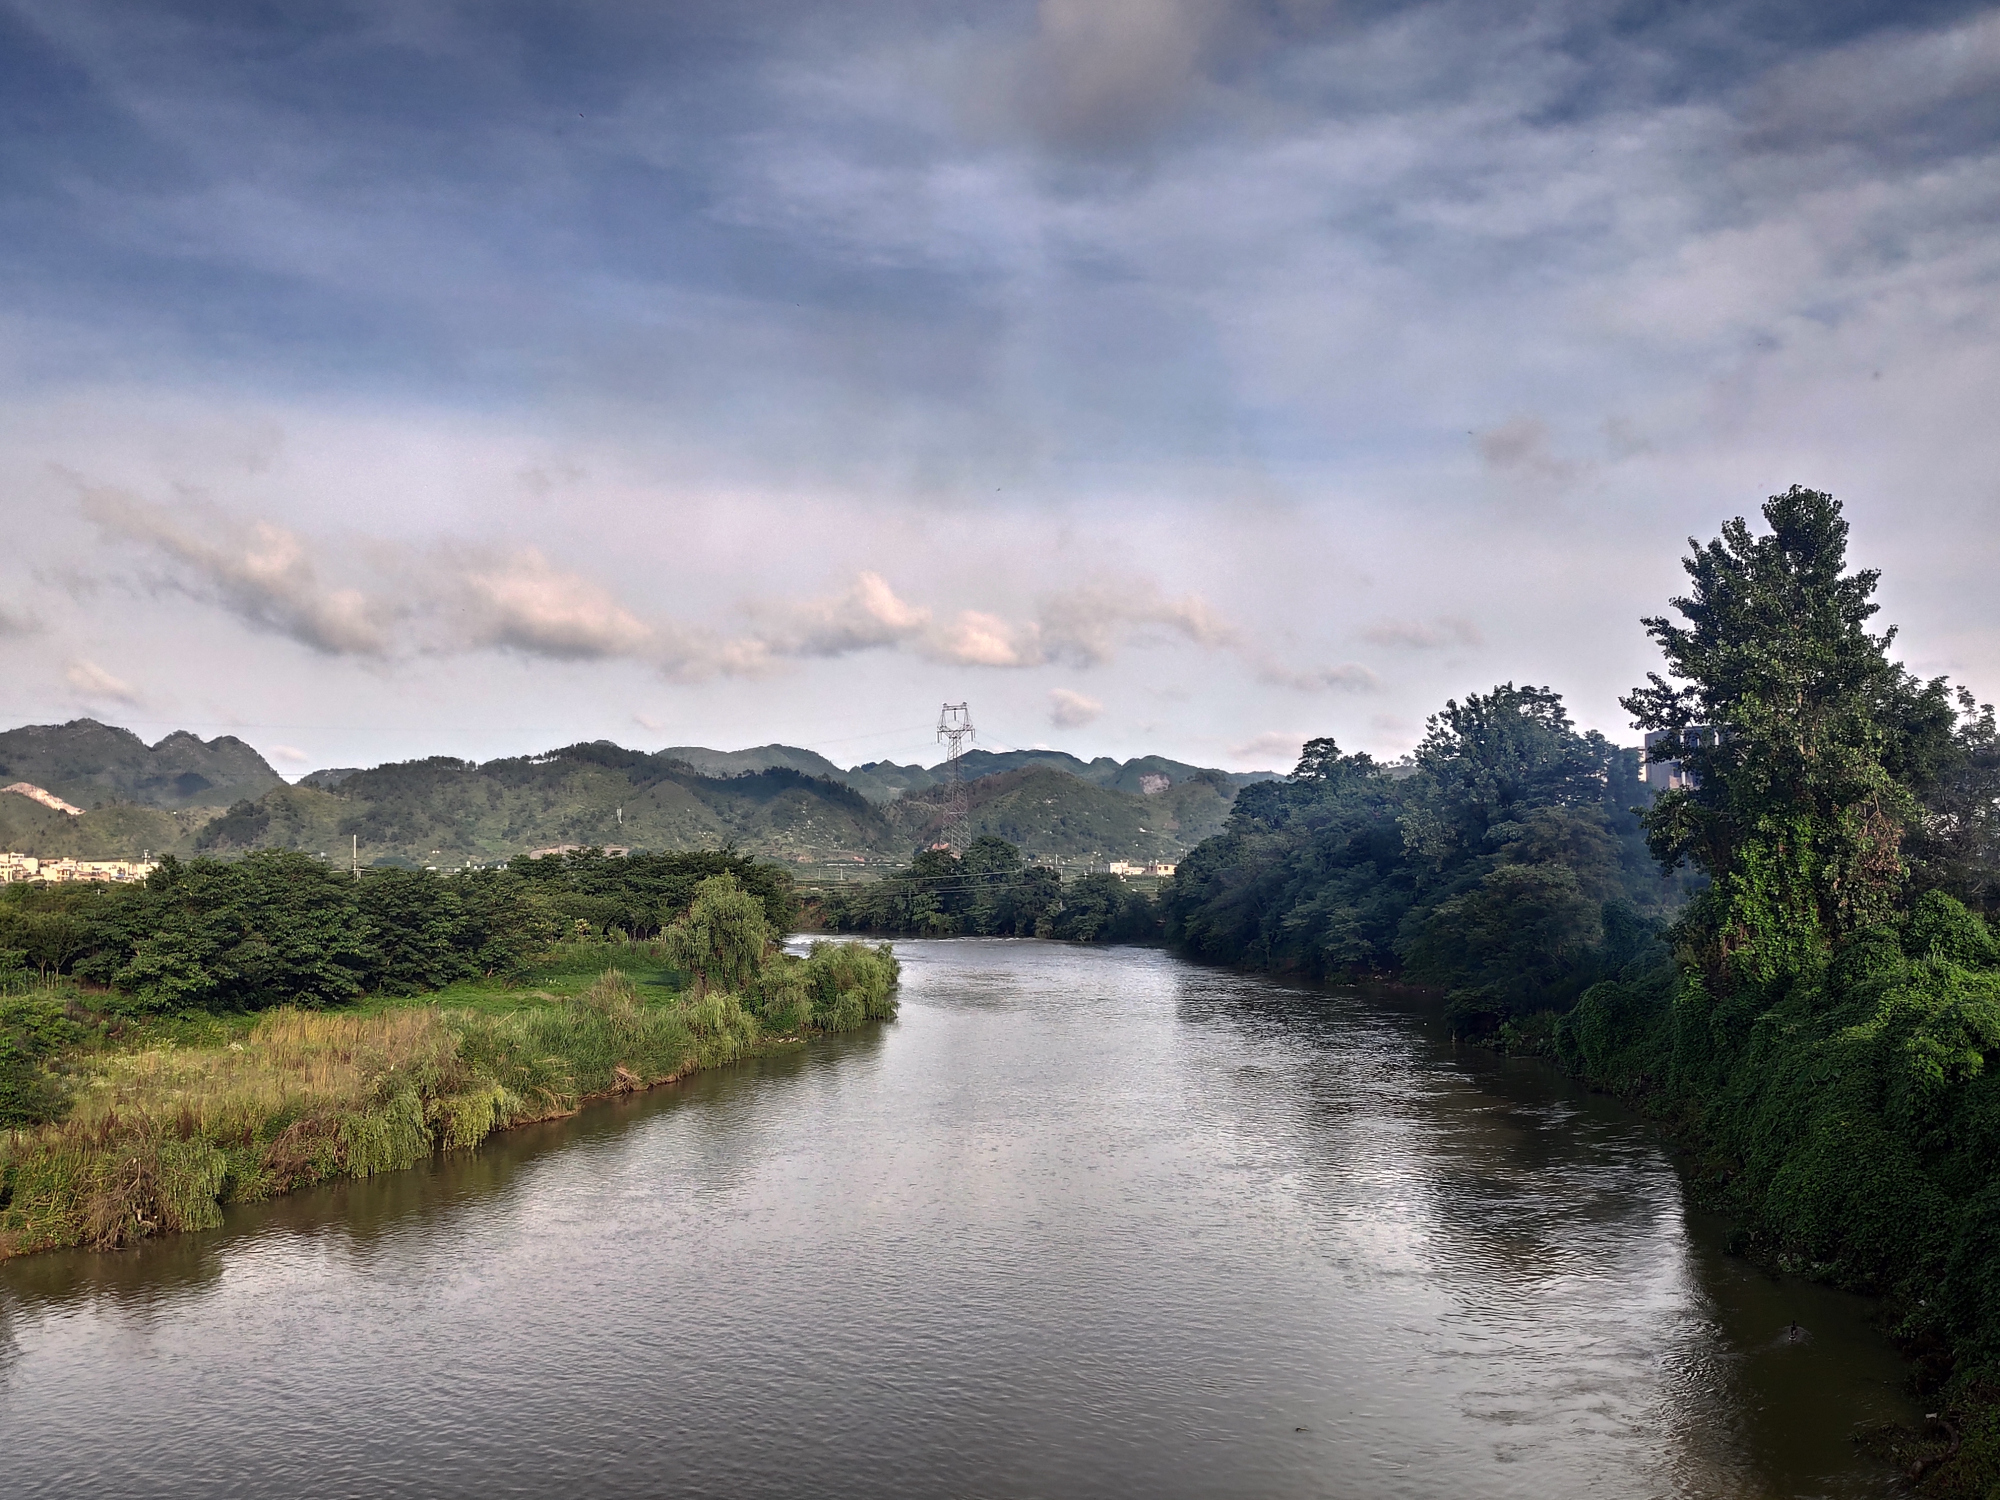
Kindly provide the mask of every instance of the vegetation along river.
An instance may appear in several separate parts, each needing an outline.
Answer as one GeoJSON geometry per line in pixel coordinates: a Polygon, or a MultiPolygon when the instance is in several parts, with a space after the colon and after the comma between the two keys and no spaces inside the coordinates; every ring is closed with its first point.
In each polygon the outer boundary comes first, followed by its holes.
{"type": "Polygon", "coordinates": [[[1900,1364],[1858,1300],[1772,1279],[1721,1253],[1724,1228],[1691,1214],[1666,1152],[1640,1120],[1530,1064],[1454,1045],[1423,1005],[1375,993],[1306,991],[1145,951],[960,938],[905,944],[901,1019],[512,1133],[423,1169],[231,1211],[226,1227],[113,1254],[63,1252],[0,1264],[0,1489],[13,1498],[62,1495],[846,1495],[1423,1496],[1862,1495],[1888,1492],[1890,1479],[1849,1441],[1856,1423],[1909,1418],[1900,1364]]]}

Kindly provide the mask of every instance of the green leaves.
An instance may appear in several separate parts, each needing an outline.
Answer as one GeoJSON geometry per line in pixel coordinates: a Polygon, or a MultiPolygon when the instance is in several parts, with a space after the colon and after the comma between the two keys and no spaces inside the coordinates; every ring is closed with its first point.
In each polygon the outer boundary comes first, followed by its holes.
{"type": "Polygon", "coordinates": [[[1905,878],[1901,841],[1918,816],[1912,789],[1890,772],[1891,760],[1913,761],[1912,736],[1937,730],[1928,700],[1942,695],[1941,683],[1918,689],[1886,653],[1894,633],[1870,634],[1876,572],[1846,570],[1847,524],[1834,497],[1795,486],[1763,506],[1770,533],[1757,537],[1740,517],[1684,561],[1693,591],[1672,601],[1685,623],[1658,616],[1643,622],[1665,654],[1670,682],[1657,675],[1621,701],[1640,727],[1662,733],[1653,753],[1682,763],[1696,784],[1662,796],[1645,819],[1654,852],[1670,866],[1688,860],[1715,879],[1725,899],[1711,930],[1684,933],[1715,984],[1765,979],[1892,913],[1905,878]]]}
{"type": "Polygon", "coordinates": [[[718,988],[737,993],[751,987],[773,937],[762,902],[739,885],[733,874],[721,874],[702,881],[687,912],[662,934],[671,961],[677,968],[695,978],[701,990],[718,988]]]}

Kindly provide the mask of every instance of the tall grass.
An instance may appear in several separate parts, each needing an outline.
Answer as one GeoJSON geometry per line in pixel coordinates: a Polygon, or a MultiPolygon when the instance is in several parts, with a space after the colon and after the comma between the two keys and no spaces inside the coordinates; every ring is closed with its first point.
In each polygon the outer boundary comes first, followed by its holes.
{"type": "Polygon", "coordinates": [[[894,961],[884,950],[842,949],[797,965],[811,1002],[792,1016],[763,1021],[734,993],[649,1002],[620,970],[606,970],[583,993],[501,1013],[428,1006],[345,1014],[289,1009],[267,1012],[238,1040],[189,1047],[172,1041],[90,1056],[63,1120],[0,1135],[0,1257],[71,1244],[113,1249],[155,1233],[213,1227],[225,1203],[257,1200],[333,1178],[405,1169],[438,1150],[470,1150],[494,1130],[572,1112],[589,1098],[650,1086],[743,1057],[773,1030],[840,1029],[893,1012],[894,961]]]}

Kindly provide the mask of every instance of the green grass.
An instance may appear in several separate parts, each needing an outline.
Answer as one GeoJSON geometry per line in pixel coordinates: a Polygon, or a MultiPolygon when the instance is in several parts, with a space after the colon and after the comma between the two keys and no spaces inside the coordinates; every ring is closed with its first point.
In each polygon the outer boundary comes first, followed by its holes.
{"type": "Polygon", "coordinates": [[[436,1006],[492,1015],[528,1007],[548,1005],[584,994],[607,971],[615,968],[623,974],[642,998],[655,1002],[673,999],[685,990],[687,981],[666,962],[662,944],[641,942],[560,944],[520,974],[458,981],[441,989],[410,996],[376,995],[363,997],[344,1009],[366,1014],[397,1008],[436,1006]]]}
{"type": "Polygon", "coordinates": [[[17,1054],[15,1083],[60,1080],[59,1118],[0,1132],[0,1257],[80,1244],[107,1250],[154,1234],[213,1227],[226,1204],[267,1198],[326,1180],[408,1168],[436,1151],[473,1148],[491,1131],[572,1112],[592,1097],[645,1088],[822,1031],[844,1030],[893,1015],[896,963],[886,951],[831,944],[808,960],[772,957],[750,994],[687,995],[655,944],[562,944],[521,976],[466,983],[418,997],[377,997],[326,1010],[282,1008],[251,1015],[128,1016],[87,1008],[96,997],[76,992],[71,1010],[38,1001],[39,1024],[72,1036],[55,1068],[17,1054]]]}

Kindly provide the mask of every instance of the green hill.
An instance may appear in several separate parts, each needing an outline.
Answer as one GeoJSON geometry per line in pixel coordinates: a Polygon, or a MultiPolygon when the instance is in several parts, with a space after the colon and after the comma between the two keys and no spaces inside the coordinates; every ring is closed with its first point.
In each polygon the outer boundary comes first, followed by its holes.
{"type": "MultiPolygon", "coordinates": [[[[67,742],[121,752],[114,776],[108,753],[69,758],[70,777],[36,782],[75,801],[92,774],[135,790],[177,765],[227,772],[238,749],[268,776],[209,782],[245,789],[227,805],[149,806],[128,795],[92,795],[78,818],[18,796],[0,797],[0,848],[44,856],[131,857],[147,851],[228,857],[261,848],[297,849],[344,864],[357,839],[362,863],[438,865],[491,862],[566,843],[674,851],[732,845],[750,855],[797,864],[898,862],[938,835],[946,793],[939,768],[879,766],[896,776],[844,772],[811,752],[776,744],[728,753],[683,746],[649,754],[602,741],[480,763],[447,757],[320,771],[288,786],[241,742],[170,736],[151,751],[129,733],[82,721],[61,728],[67,742]],[[923,786],[894,786],[920,773],[923,786]]],[[[1034,858],[1089,862],[1172,859],[1221,826],[1243,778],[1159,758],[1084,761],[1056,752],[974,752],[964,758],[970,779],[971,833],[1002,836],[1034,858]]],[[[15,731],[0,740],[47,745],[44,731],[15,731]]],[[[57,765],[45,748],[37,769],[57,765]]]]}
{"type": "MultiPolygon", "coordinates": [[[[1099,862],[1113,860],[1172,860],[1224,826],[1236,790],[1221,773],[1203,773],[1154,795],[1135,794],[1088,782],[1051,766],[1031,766],[982,778],[967,784],[969,836],[994,835],[1018,846],[1029,859],[1099,862]]],[[[942,830],[948,789],[941,785],[903,797],[884,810],[907,844],[920,844],[935,840],[942,830]]]]}
{"type": "MultiPolygon", "coordinates": [[[[817,752],[778,743],[728,752],[682,745],[657,752],[663,757],[680,760],[706,775],[721,776],[780,767],[843,782],[879,804],[941,784],[947,778],[947,767],[877,761],[842,769],[817,752]]],[[[1121,761],[1102,756],[1087,762],[1065,752],[1041,750],[991,751],[974,749],[963,756],[963,776],[969,781],[1038,766],[1057,770],[1094,785],[1138,795],[1150,794],[1202,777],[1221,777],[1231,791],[1256,782],[1278,778],[1274,772],[1233,773],[1198,767],[1156,755],[1121,761]]]]}
{"type": "Polygon", "coordinates": [[[50,857],[97,859],[135,858],[149,850],[155,852],[188,849],[200,826],[215,815],[212,809],[165,810],[118,802],[103,803],[78,817],[58,811],[17,795],[0,796],[0,850],[50,857]]]}
{"type": "Polygon", "coordinates": [[[260,847],[285,847],[338,856],[358,837],[365,859],[438,864],[504,859],[532,849],[563,844],[614,845],[665,850],[733,845],[768,857],[798,859],[836,852],[881,853],[887,849],[891,830],[868,801],[844,785],[781,767],[728,777],[703,776],[678,759],[596,742],[531,757],[514,757],[477,764],[444,756],[343,774],[334,785],[300,783],[231,810],[199,832],[196,850],[224,854],[260,847]]]}
{"type": "Polygon", "coordinates": [[[842,781],[848,774],[821,754],[798,747],[770,744],[743,750],[726,752],[699,747],[670,747],[657,752],[659,758],[681,761],[703,775],[712,777],[733,776],[775,768],[795,770],[807,775],[842,781]]]}
{"type": "Polygon", "coordinates": [[[0,733],[0,785],[25,780],[85,809],[113,799],[152,808],[221,807],[241,799],[257,797],[284,783],[254,748],[230,735],[204,741],[185,730],[171,734],[150,747],[133,732],[85,718],[58,725],[29,725],[0,733]]]}

